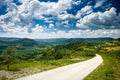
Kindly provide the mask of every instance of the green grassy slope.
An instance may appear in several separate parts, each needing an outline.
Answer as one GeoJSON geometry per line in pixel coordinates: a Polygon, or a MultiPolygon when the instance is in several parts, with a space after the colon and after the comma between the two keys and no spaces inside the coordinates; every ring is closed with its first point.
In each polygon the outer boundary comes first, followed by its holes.
{"type": "Polygon", "coordinates": [[[120,41],[118,40],[113,40],[115,41],[107,42],[98,46],[99,48],[97,52],[102,56],[104,61],[102,65],[93,72],[87,77],[86,76],[85,80],[120,80],[120,41]]]}

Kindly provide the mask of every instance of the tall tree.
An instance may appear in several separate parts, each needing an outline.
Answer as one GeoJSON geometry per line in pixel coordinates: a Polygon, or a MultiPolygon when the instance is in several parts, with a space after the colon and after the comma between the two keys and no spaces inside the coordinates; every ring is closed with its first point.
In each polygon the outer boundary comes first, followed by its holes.
{"type": "Polygon", "coordinates": [[[45,50],[47,63],[48,63],[49,56],[51,56],[54,52],[55,51],[53,47],[49,46],[47,46],[45,50]]]}
{"type": "Polygon", "coordinates": [[[6,61],[7,65],[7,69],[9,70],[10,68],[10,64],[15,58],[15,54],[14,56],[15,50],[16,49],[12,46],[8,46],[10,47],[7,47],[5,51],[3,52],[3,56],[6,61]]]}

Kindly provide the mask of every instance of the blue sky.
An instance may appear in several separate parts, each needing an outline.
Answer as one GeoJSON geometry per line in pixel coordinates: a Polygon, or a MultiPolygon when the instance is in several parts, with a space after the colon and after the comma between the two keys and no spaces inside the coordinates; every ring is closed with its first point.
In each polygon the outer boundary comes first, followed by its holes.
{"type": "Polygon", "coordinates": [[[0,0],[0,37],[16,37],[39,38],[83,38],[87,38],[106,37],[111,37],[116,38],[120,37],[120,0],[0,0]]]}

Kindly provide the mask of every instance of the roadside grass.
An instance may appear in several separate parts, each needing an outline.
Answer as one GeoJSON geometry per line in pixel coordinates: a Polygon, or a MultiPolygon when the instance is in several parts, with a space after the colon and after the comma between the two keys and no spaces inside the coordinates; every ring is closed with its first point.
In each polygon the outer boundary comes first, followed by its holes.
{"type": "MultiPolygon", "coordinates": [[[[79,58],[78,56],[76,60],[76,58],[68,59],[62,58],[64,59],[54,60],[50,60],[47,62],[44,60],[37,61],[33,60],[26,60],[28,61],[24,60],[18,60],[11,64],[10,69],[11,71],[8,72],[12,75],[10,77],[13,79],[28,75],[44,71],[55,68],[67,65],[78,62],[86,60],[92,58],[91,56],[87,56],[89,57],[85,56],[83,57],[79,56],[79,58]]],[[[6,66],[7,65],[3,64],[0,66],[0,70],[7,70],[6,66]]]]}
{"type": "Polygon", "coordinates": [[[115,64],[116,64],[113,68],[114,72],[114,76],[116,80],[120,80],[120,59],[115,59],[115,64]]]}
{"type": "Polygon", "coordinates": [[[120,80],[120,58],[117,57],[120,56],[120,53],[118,53],[119,51],[119,49],[114,50],[116,51],[110,50],[112,51],[104,51],[100,52],[101,57],[102,55],[103,61],[104,61],[102,65],[101,65],[94,71],[83,80],[120,80]]]}
{"type": "Polygon", "coordinates": [[[101,64],[103,65],[101,65],[94,71],[83,80],[114,80],[113,73],[113,69],[112,68],[114,64],[114,62],[112,58],[107,56],[103,54],[101,54],[102,57],[104,62],[101,64]]]}
{"type": "MultiPolygon", "coordinates": [[[[43,60],[37,61],[33,59],[27,60],[17,60],[12,63],[11,63],[10,67],[12,71],[13,68],[13,72],[15,68],[27,68],[39,66],[41,67],[46,66],[48,67],[49,64],[52,68],[52,66],[57,67],[66,65],[78,62],[86,60],[92,58],[92,56],[83,56],[85,57],[81,56],[76,56],[78,57],[73,57],[69,59],[66,58],[65,60],[65,58],[56,60],[49,60],[47,63],[47,60],[43,60]]],[[[1,67],[0,65],[0,70],[7,70],[6,64],[4,63],[5,64],[1,63],[0,62],[1,67]]],[[[17,71],[16,69],[15,71],[17,71]]]]}
{"type": "Polygon", "coordinates": [[[1,80],[9,80],[4,76],[2,76],[1,80]]]}

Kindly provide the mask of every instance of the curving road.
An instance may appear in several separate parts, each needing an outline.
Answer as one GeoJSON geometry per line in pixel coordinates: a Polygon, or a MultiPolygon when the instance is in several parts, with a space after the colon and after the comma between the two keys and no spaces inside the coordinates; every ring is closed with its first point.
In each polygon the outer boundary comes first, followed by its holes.
{"type": "Polygon", "coordinates": [[[20,78],[16,79],[17,80],[82,80],[95,69],[100,65],[103,61],[102,57],[100,55],[96,54],[96,56],[94,58],[81,62],[73,64],[66,66],[61,67],[54,69],[39,73],[35,74],[20,78]]]}

